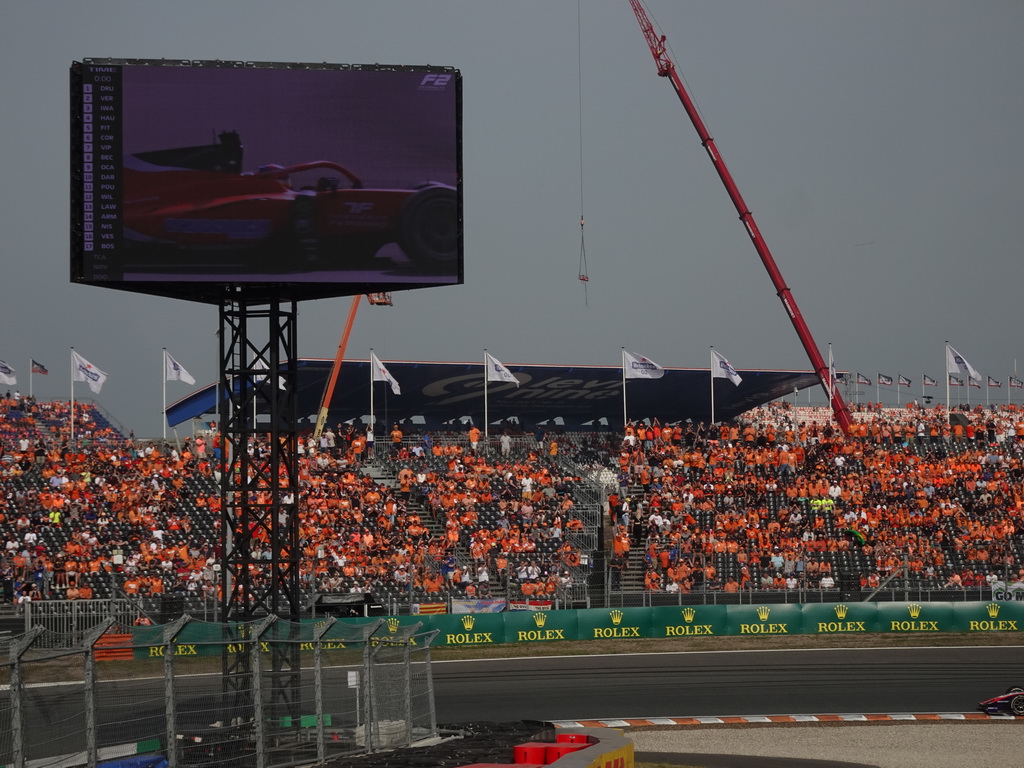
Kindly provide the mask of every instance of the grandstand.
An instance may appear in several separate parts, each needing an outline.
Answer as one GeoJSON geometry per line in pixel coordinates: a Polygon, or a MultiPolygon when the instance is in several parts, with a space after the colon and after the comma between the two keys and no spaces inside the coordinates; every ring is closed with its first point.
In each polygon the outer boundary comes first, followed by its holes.
{"type": "MultiPolygon", "coordinates": [[[[632,423],[623,434],[607,432],[498,433],[486,444],[464,432],[404,434],[397,428],[373,450],[351,425],[300,442],[301,579],[311,605],[316,595],[370,593],[394,614],[427,604],[442,610],[452,599],[543,600],[562,606],[711,601],[849,599],[854,594],[932,594],[938,599],[985,597],[994,581],[1014,582],[1024,577],[1024,467],[1024,412],[1012,405],[955,411],[863,406],[856,408],[854,434],[844,437],[830,422],[828,412],[774,402],[723,425],[632,423]]],[[[4,547],[0,570],[8,613],[28,601],[129,599],[157,618],[169,597],[188,612],[207,614],[219,601],[220,492],[216,435],[178,443],[144,442],[122,434],[93,404],[76,403],[76,445],[68,445],[68,404],[6,398],[0,401],[0,539],[4,547]]]]}

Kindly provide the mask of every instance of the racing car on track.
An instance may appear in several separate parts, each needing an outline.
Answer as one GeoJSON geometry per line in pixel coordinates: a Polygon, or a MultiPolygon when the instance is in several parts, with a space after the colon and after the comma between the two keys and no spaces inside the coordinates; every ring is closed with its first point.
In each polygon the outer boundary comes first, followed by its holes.
{"type": "Polygon", "coordinates": [[[459,234],[458,199],[456,188],[431,181],[408,189],[367,188],[355,173],[333,161],[317,160],[289,166],[265,165],[252,172],[242,172],[242,143],[237,132],[224,132],[216,144],[136,153],[125,157],[122,173],[123,197],[122,220],[125,245],[131,256],[129,269],[151,271],[189,267],[231,268],[252,271],[295,272],[322,269],[339,270],[360,268],[384,246],[396,242],[408,260],[395,267],[406,271],[444,273],[457,270],[459,234]]]}
{"type": "Polygon", "coordinates": [[[1024,688],[1018,686],[1011,687],[1002,695],[980,702],[978,706],[980,710],[989,714],[1011,714],[1017,716],[1024,716],[1024,688]]]}

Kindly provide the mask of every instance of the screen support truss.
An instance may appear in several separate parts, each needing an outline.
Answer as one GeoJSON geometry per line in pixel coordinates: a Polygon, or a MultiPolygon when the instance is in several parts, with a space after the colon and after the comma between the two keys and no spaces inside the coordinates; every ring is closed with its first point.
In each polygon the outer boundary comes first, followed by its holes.
{"type": "MultiPolygon", "coordinates": [[[[249,302],[244,297],[222,303],[220,310],[220,339],[221,445],[224,452],[221,485],[221,620],[227,625],[273,616],[298,623],[300,611],[297,420],[297,309],[295,301],[249,302]]],[[[271,643],[273,690],[271,705],[280,715],[295,714],[301,670],[297,644],[271,643]]],[[[246,651],[224,654],[225,694],[235,692],[234,709],[245,708],[247,696],[242,685],[251,671],[251,655],[246,651]]]]}

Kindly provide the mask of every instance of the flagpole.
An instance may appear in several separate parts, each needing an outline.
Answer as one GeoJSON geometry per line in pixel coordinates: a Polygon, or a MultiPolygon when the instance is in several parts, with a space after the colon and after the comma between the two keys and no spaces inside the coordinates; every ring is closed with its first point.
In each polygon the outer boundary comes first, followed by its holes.
{"type": "Polygon", "coordinates": [[[897,389],[897,407],[899,407],[901,403],[901,399],[900,386],[902,374],[898,372],[897,375],[897,379],[896,383],[897,389]]]}
{"type": "Polygon", "coordinates": [[[876,403],[880,405],[880,377],[876,372],[876,403]]]}
{"type": "Polygon", "coordinates": [[[71,384],[70,389],[71,393],[70,406],[70,412],[69,416],[70,422],[70,444],[73,448],[75,439],[74,434],[74,406],[75,402],[74,395],[74,348],[71,346],[71,384]]]}
{"type": "Polygon", "coordinates": [[[625,348],[622,346],[622,378],[623,400],[623,428],[624,432],[628,424],[627,411],[626,388],[626,363],[625,348]]]}
{"type": "Polygon", "coordinates": [[[947,419],[947,423],[951,424],[950,380],[950,374],[948,362],[949,358],[949,342],[946,340],[945,358],[943,367],[946,371],[946,397],[947,419]]]}
{"type": "Polygon", "coordinates": [[[374,383],[375,375],[373,359],[373,348],[370,348],[370,356],[369,360],[370,376],[370,427],[373,431],[376,439],[374,401],[374,383]]]}
{"type": "Polygon", "coordinates": [[[714,361],[713,346],[709,346],[710,365],[709,369],[710,379],[709,377],[710,389],[711,421],[711,426],[715,425],[715,408],[714,385],[715,372],[714,371],[714,361]]]}
{"type": "Polygon", "coordinates": [[[162,383],[162,400],[163,404],[162,413],[162,419],[163,441],[167,439],[166,430],[167,432],[166,403],[166,380],[167,358],[167,352],[166,348],[163,348],[163,358],[162,356],[163,370],[161,375],[162,383]]]}
{"type": "MultiPolygon", "coordinates": [[[[830,407],[833,402],[833,389],[834,385],[833,374],[834,362],[832,348],[832,344],[828,343],[829,364],[828,375],[828,400],[830,407]]],[[[830,411],[830,415],[829,419],[830,423],[834,421],[834,407],[830,411]]]]}
{"type": "Polygon", "coordinates": [[[488,396],[488,385],[489,373],[487,355],[487,350],[485,347],[484,352],[483,368],[484,374],[484,402],[485,442],[485,446],[489,445],[489,419],[488,396]]]}
{"type": "Polygon", "coordinates": [[[32,360],[30,357],[30,363],[29,368],[30,374],[29,378],[30,382],[29,393],[29,397],[32,398],[33,396],[33,369],[32,360]]]}

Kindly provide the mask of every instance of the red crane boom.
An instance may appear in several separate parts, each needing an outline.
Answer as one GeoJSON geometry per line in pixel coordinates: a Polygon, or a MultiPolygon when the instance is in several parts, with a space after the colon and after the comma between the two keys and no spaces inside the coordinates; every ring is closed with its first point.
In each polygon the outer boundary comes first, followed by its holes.
{"type": "Polygon", "coordinates": [[[836,421],[845,434],[849,434],[852,418],[848,407],[831,379],[830,373],[805,321],[773,257],[716,146],[666,51],[665,37],[657,35],[640,0],[629,0],[656,63],[658,75],[669,79],[730,197],[776,289],[778,295],[804,347],[812,366],[829,398],[836,421]]]}

